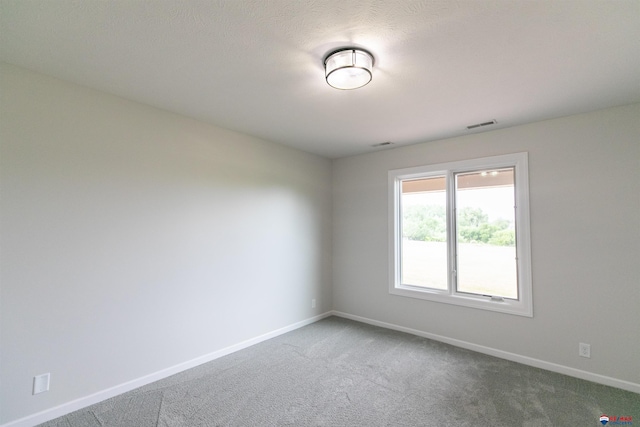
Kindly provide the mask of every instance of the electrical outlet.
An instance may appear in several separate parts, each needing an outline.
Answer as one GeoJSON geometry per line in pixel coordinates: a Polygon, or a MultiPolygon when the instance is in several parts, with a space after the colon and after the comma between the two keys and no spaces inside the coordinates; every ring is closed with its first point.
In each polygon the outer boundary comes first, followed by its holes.
{"type": "Polygon", "coordinates": [[[49,391],[50,383],[50,373],[46,373],[41,375],[35,376],[33,380],[33,395],[49,391]]]}
{"type": "Polygon", "coordinates": [[[312,299],[311,302],[311,308],[316,308],[316,299],[312,299]]]}
{"type": "Polygon", "coordinates": [[[587,358],[590,358],[590,344],[583,343],[579,343],[579,356],[587,358]]]}

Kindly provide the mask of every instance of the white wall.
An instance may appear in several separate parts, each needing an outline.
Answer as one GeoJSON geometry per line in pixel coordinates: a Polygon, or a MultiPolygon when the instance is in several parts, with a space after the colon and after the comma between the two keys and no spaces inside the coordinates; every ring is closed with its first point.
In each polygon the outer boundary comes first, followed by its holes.
{"type": "Polygon", "coordinates": [[[334,220],[333,263],[334,309],[345,313],[520,355],[619,380],[640,384],[640,179],[640,104],[473,135],[334,160],[334,220]],[[534,300],[534,318],[529,318],[391,295],[388,291],[387,170],[517,152],[529,151],[533,294],[534,300]],[[591,360],[578,357],[578,342],[591,343],[591,360]]]}
{"type": "Polygon", "coordinates": [[[1,222],[1,372],[1,423],[35,413],[175,365],[331,310],[331,164],[329,160],[229,131],[7,65],[1,65],[2,99],[0,114],[1,222]],[[33,375],[51,372],[51,392],[31,396],[33,375]],[[318,308],[311,309],[311,298],[317,298],[318,308]]]}

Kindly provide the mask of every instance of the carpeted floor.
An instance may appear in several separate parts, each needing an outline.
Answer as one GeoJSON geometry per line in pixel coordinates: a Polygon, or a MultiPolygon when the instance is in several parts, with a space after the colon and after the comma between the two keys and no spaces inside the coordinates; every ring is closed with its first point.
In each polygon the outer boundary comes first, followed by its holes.
{"type": "Polygon", "coordinates": [[[48,427],[125,426],[129,427],[222,426],[573,426],[600,426],[599,417],[603,414],[631,417],[640,426],[640,395],[484,355],[411,335],[334,317],[321,321],[49,422],[41,425],[48,427]]]}

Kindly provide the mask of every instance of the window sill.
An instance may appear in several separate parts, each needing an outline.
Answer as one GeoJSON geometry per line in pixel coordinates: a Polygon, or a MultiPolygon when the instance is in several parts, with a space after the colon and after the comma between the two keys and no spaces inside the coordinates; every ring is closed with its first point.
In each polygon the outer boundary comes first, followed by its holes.
{"type": "Polygon", "coordinates": [[[506,299],[499,301],[492,300],[490,296],[478,296],[470,294],[461,294],[459,293],[451,294],[446,291],[441,291],[433,289],[428,289],[406,285],[390,286],[390,294],[395,295],[426,300],[436,302],[492,311],[508,314],[517,315],[527,317],[533,317],[533,313],[532,306],[525,304],[521,301],[506,299]]]}

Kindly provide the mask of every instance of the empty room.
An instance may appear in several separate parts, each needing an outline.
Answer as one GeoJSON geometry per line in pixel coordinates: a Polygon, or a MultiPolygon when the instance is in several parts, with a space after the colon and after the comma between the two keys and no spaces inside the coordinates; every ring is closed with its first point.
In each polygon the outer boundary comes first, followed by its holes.
{"type": "Polygon", "coordinates": [[[255,0],[0,0],[0,427],[287,426],[606,426],[640,424],[640,0],[462,0],[423,1],[255,0]]]}

